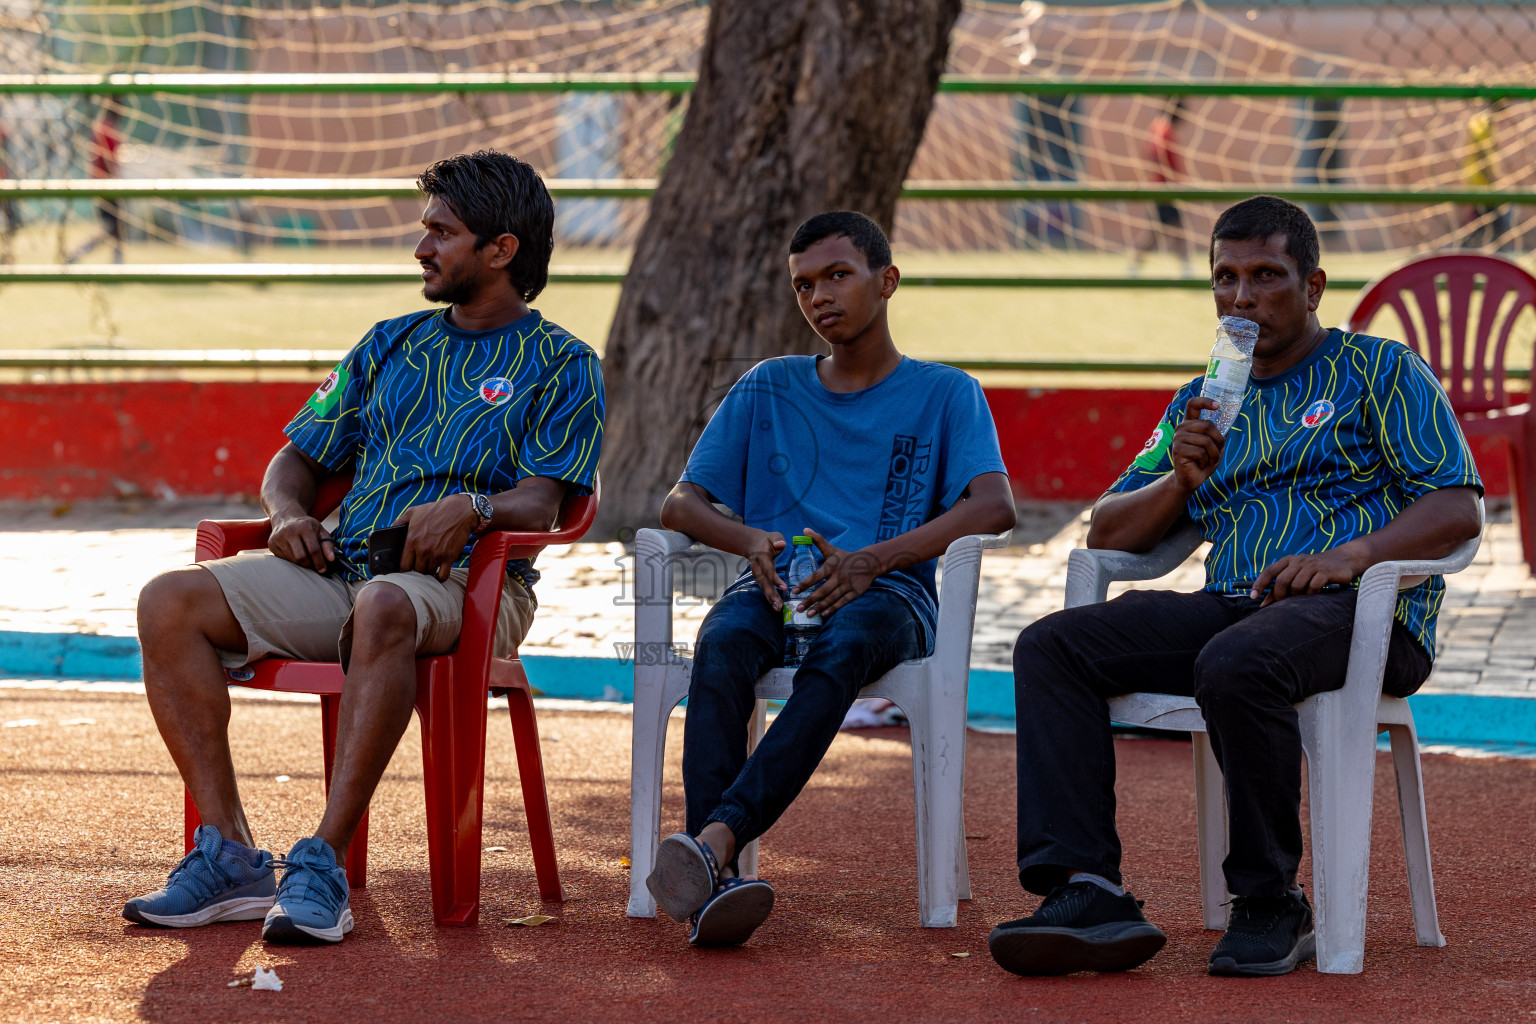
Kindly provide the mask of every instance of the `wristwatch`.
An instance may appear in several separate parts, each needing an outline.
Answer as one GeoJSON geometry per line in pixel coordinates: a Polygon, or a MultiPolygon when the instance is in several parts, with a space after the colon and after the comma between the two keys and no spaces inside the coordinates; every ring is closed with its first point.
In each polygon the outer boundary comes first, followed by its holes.
{"type": "Polygon", "coordinates": [[[483,533],[489,526],[494,518],[495,510],[490,498],[484,494],[469,492],[472,500],[472,507],[477,517],[477,523],[472,532],[477,536],[483,533]]]}

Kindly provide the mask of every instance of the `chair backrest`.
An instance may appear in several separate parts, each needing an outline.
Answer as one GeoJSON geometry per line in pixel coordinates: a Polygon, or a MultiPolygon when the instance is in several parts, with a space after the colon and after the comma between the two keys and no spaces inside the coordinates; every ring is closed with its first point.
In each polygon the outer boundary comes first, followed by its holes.
{"type": "Polygon", "coordinates": [[[1393,270],[1364,289],[1344,324],[1346,332],[1367,332],[1372,321],[1387,306],[1394,310],[1402,325],[1403,341],[1424,357],[1439,377],[1457,413],[1474,413],[1503,408],[1511,403],[1505,391],[1505,358],[1513,326],[1526,310],[1536,310],[1536,277],[1511,261],[1497,256],[1464,253],[1421,257],[1393,270]],[[1474,311],[1473,293],[1481,291],[1481,300],[1474,311]]]}
{"type": "Polygon", "coordinates": [[[323,520],[340,505],[352,486],[354,478],[351,472],[329,476],[322,480],[317,488],[315,500],[310,514],[316,519],[323,520]]]}
{"type": "MultiPolygon", "coordinates": [[[[594,477],[593,493],[584,495],[568,495],[562,504],[555,527],[548,542],[554,544],[570,543],[580,539],[590,527],[596,516],[600,493],[600,478],[594,477]]],[[[354,475],[348,473],[329,476],[318,486],[311,514],[318,519],[323,519],[338,507],[352,486],[354,475]]]]}

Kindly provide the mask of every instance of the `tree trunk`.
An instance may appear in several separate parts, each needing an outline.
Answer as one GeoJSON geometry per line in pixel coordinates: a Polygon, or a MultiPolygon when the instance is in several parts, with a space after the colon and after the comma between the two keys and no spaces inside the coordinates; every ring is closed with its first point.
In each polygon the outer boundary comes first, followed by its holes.
{"type": "Polygon", "coordinates": [[[859,209],[890,230],[900,189],[923,134],[961,0],[714,0],[690,108],[635,249],[606,348],[604,366],[608,406],[602,467],[604,490],[597,535],[603,536],[656,523],[661,500],[681,473],[692,445],[728,387],[758,360],[778,355],[826,350],[801,315],[788,282],[787,247],[795,227],[810,215],[833,209],[859,209]]]}

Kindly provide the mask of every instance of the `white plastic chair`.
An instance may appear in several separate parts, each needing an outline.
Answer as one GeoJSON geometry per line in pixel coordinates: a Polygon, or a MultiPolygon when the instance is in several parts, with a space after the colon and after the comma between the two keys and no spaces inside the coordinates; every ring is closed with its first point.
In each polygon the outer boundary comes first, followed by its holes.
{"type": "MultiPolygon", "coordinates": [[[[900,707],[910,722],[915,793],[920,919],[924,927],[955,927],[958,900],[971,897],[963,821],[963,790],[968,674],[982,550],[1007,545],[1009,533],[996,536],[967,536],[950,543],[944,558],[934,655],[901,664],[861,691],[860,697],[885,697],[900,707]]],[[[677,532],[642,528],[636,536],[636,607],[629,917],[655,917],[656,905],[645,885],[658,847],[665,738],[670,712],[688,693],[693,659],[676,654],[672,647],[673,567],[678,562],[717,554],[677,532]]],[[[766,700],[786,700],[791,694],[794,669],[779,668],[764,675],[756,685],[757,706],[749,731],[749,750],[754,747],[766,728],[766,700]]],[[[744,875],[757,874],[758,843],[754,840],[739,851],[739,866],[744,875]]]]}
{"type": "MultiPolygon", "coordinates": [[[[1382,695],[1382,681],[1397,593],[1433,576],[1458,572],[1471,562],[1480,543],[1480,534],[1441,560],[1383,562],[1373,566],[1361,577],[1345,686],[1340,690],[1318,694],[1297,705],[1302,742],[1308,767],[1317,969],[1320,973],[1353,974],[1363,970],[1376,734],[1387,731],[1392,749],[1416,937],[1420,946],[1444,947],[1436,911],[1418,744],[1408,700],[1382,695]]],[[[1201,714],[1193,698],[1153,693],[1133,693],[1109,699],[1110,719],[1124,725],[1191,732],[1193,740],[1201,894],[1206,929],[1225,929],[1228,913],[1222,863],[1229,847],[1225,789],[1201,714]]],[[[1065,605],[1069,608],[1104,601],[1111,581],[1155,580],[1177,568],[1202,541],[1192,524],[1145,554],[1077,548],[1069,556],[1065,605]]]]}

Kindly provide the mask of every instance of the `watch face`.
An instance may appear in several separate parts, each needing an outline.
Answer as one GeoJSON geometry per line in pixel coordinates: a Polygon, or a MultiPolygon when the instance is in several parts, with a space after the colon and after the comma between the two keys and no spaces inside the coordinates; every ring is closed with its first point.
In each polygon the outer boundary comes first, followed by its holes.
{"type": "Polygon", "coordinates": [[[494,516],[494,508],[488,496],[481,494],[475,494],[472,499],[474,510],[482,521],[482,529],[494,516]]]}

